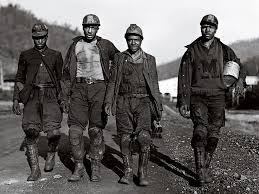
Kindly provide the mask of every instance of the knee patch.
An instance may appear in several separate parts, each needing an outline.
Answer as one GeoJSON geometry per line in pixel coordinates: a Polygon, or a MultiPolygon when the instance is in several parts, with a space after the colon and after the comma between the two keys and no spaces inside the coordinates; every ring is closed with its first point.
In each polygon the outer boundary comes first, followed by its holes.
{"type": "Polygon", "coordinates": [[[32,128],[28,128],[30,129],[24,130],[24,131],[26,135],[27,138],[35,139],[38,138],[38,137],[40,133],[37,129],[32,128]]]}
{"type": "Polygon", "coordinates": [[[88,133],[90,138],[93,138],[98,136],[102,131],[100,128],[96,127],[91,127],[93,128],[89,128],[88,133]]]}
{"type": "Polygon", "coordinates": [[[83,134],[83,130],[81,128],[77,127],[75,127],[71,126],[69,130],[69,138],[71,145],[74,145],[75,146],[80,144],[83,134]]]}
{"type": "Polygon", "coordinates": [[[151,143],[151,136],[149,131],[142,130],[138,135],[137,139],[139,143],[142,147],[142,145],[148,145],[148,147],[151,143]]]}

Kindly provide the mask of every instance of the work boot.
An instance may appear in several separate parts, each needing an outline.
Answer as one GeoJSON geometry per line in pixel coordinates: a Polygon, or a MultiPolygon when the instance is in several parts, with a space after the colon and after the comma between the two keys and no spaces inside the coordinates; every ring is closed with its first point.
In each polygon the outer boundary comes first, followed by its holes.
{"type": "Polygon", "coordinates": [[[37,144],[33,144],[31,145],[26,145],[27,150],[26,152],[28,163],[31,169],[31,173],[27,179],[27,181],[34,181],[38,180],[41,176],[41,172],[39,166],[38,155],[38,151],[37,144]]]}
{"type": "Polygon", "coordinates": [[[123,155],[123,161],[124,169],[124,173],[123,177],[120,178],[119,183],[126,184],[130,184],[130,181],[133,180],[133,172],[132,167],[133,159],[131,154],[129,155],[123,155]]]}
{"type": "Polygon", "coordinates": [[[210,163],[212,159],[213,153],[206,152],[205,157],[205,182],[208,183],[212,182],[212,178],[209,173],[209,171],[210,163]]]}
{"type": "Polygon", "coordinates": [[[100,174],[100,161],[95,159],[91,159],[91,178],[90,178],[92,182],[100,182],[101,179],[100,174]]]}
{"type": "Polygon", "coordinates": [[[195,163],[196,165],[197,180],[200,186],[201,186],[205,185],[206,181],[205,180],[206,175],[205,162],[205,148],[203,147],[198,147],[194,148],[195,163]]]}
{"type": "Polygon", "coordinates": [[[76,182],[80,180],[81,178],[82,177],[83,177],[85,172],[85,168],[83,162],[83,160],[78,160],[80,161],[75,161],[75,168],[72,175],[68,179],[69,182],[76,182]]]}
{"type": "Polygon", "coordinates": [[[139,185],[141,186],[145,186],[149,185],[149,183],[147,179],[147,167],[149,159],[149,151],[147,152],[141,152],[139,156],[139,162],[138,171],[139,185]]]}
{"type": "Polygon", "coordinates": [[[45,163],[44,171],[47,172],[51,172],[53,170],[55,163],[55,153],[57,152],[58,148],[57,149],[60,137],[60,135],[57,135],[53,137],[48,140],[48,151],[45,163]]]}
{"type": "Polygon", "coordinates": [[[53,170],[55,163],[55,153],[57,152],[48,152],[47,155],[45,163],[44,171],[47,172],[51,172],[53,170]]]}
{"type": "Polygon", "coordinates": [[[75,164],[75,167],[73,172],[71,176],[68,180],[68,181],[73,182],[79,181],[84,175],[85,173],[85,168],[83,162],[84,157],[85,155],[84,142],[82,137],[83,136],[79,137],[70,141],[71,143],[71,149],[75,164]]]}

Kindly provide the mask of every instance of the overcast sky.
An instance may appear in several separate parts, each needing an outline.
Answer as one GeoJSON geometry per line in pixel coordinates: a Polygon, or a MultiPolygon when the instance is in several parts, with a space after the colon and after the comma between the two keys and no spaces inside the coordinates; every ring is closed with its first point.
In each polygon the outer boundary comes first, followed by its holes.
{"type": "Polygon", "coordinates": [[[140,26],[143,30],[144,38],[142,45],[143,50],[155,56],[158,64],[166,63],[178,57],[182,56],[185,50],[184,46],[190,43],[200,35],[200,28],[199,23],[202,17],[207,14],[213,14],[219,19],[219,27],[216,35],[224,42],[228,44],[238,40],[250,39],[259,37],[259,0],[216,0],[212,1],[206,0],[120,0],[62,0],[58,1],[52,0],[0,0],[0,5],[6,5],[9,3],[18,4],[23,8],[30,11],[39,18],[52,23],[63,24],[67,23],[73,28],[77,27],[81,30],[82,19],[86,14],[93,13],[99,16],[101,24],[99,35],[112,41],[121,51],[126,49],[126,43],[124,39],[125,32],[130,23],[134,23],[140,26]]]}

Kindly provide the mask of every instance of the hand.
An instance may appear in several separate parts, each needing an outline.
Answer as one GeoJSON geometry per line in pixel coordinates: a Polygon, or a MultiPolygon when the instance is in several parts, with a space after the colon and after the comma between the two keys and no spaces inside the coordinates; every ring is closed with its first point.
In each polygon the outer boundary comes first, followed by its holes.
{"type": "Polygon", "coordinates": [[[22,115],[21,114],[20,106],[18,100],[14,100],[13,103],[12,109],[14,114],[18,115],[22,115]]]}
{"type": "Polygon", "coordinates": [[[235,91],[235,96],[243,95],[244,93],[244,84],[242,79],[240,79],[236,82],[235,91]]]}
{"type": "Polygon", "coordinates": [[[157,120],[153,122],[152,125],[152,133],[151,134],[152,138],[162,138],[162,134],[163,130],[161,125],[159,121],[158,122],[157,120]]]}
{"type": "Polygon", "coordinates": [[[182,117],[183,116],[184,118],[188,118],[186,119],[190,118],[190,110],[188,105],[182,105],[179,107],[179,111],[182,117]]]}
{"type": "Polygon", "coordinates": [[[64,113],[68,114],[69,110],[69,103],[64,101],[63,100],[60,104],[61,107],[64,113]]]}
{"type": "Polygon", "coordinates": [[[105,112],[109,117],[111,114],[111,104],[110,103],[106,103],[105,106],[104,110],[105,108],[105,112]]]}

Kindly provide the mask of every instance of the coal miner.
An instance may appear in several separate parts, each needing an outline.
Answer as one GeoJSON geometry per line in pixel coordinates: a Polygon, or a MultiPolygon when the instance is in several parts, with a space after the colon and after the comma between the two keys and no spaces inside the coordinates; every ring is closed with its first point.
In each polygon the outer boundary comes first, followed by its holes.
{"type": "Polygon", "coordinates": [[[88,132],[90,140],[90,149],[89,153],[91,165],[91,181],[97,182],[100,181],[100,161],[102,160],[105,149],[103,130],[105,128],[107,121],[107,115],[105,114],[103,105],[107,83],[110,74],[109,69],[110,62],[113,61],[115,53],[119,52],[112,42],[97,36],[100,24],[100,20],[96,15],[88,14],[83,18],[82,27],[83,25],[84,36],[75,37],[67,53],[64,64],[64,68],[62,80],[63,99],[62,104],[68,114],[69,140],[71,145],[72,153],[75,164],[74,172],[68,181],[79,181],[84,174],[85,170],[83,162],[85,151],[83,137],[83,132],[88,124],[88,132]]]}
{"type": "Polygon", "coordinates": [[[205,15],[200,22],[202,36],[187,46],[187,50],[182,58],[179,70],[178,79],[178,99],[177,106],[181,115],[186,118],[190,117],[193,123],[194,130],[191,144],[194,150],[197,178],[198,182],[201,186],[212,181],[209,175],[209,166],[214,152],[217,146],[220,136],[220,128],[224,126],[225,120],[225,94],[231,84],[235,89],[235,94],[239,95],[243,92],[246,74],[245,68],[235,54],[233,50],[221,42],[220,39],[215,37],[218,26],[218,19],[213,15],[205,15]]]}
{"type": "Polygon", "coordinates": [[[105,110],[108,115],[112,114],[116,116],[116,122],[118,135],[120,138],[120,147],[121,149],[124,168],[124,175],[119,181],[120,183],[129,184],[133,177],[132,163],[133,163],[131,146],[135,141],[139,146],[139,160],[138,171],[139,185],[146,186],[149,184],[147,177],[147,167],[150,153],[151,135],[151,115],[155,113],[157,122],[161,119],[162,109],[162,105],[160,97],[160,93],[158,83],[158,78],[156,66],[156,62],[154,57],[144,52],[141,48],[143,37],[141,28],[135,24],[131,24],[127,30],[125,36],[127,42],[128,48],[126,51],[116,54],[111,70],[111,74],[108,85],[105,100],[105,110]],[[154,112],[150,112],[152,108],[154,112]]]}
{"type": "Polygon", "coordinates": [[[47,134],[48,144],[48,150],[44,170],[47,172],[52,171],[55,163],[55,155],[60,138],[60,132],[62,117],[59,101],[60,88],[60,82],[62,71],[63,61],[61,53],[47,47],[48,31],[47,26],[41,23],[33,25],[32,32],[32,38],[34,42],[34,47],[21,53],[18,64],[18,68],[15,80],[15,85],[13,99],[13,110],[15,114],[20,115],[21,113],[19,103],[20,102],[24,104],[22,124],[22,127],[25,133],[25,143],[27,160],[31,169],[31,173],[27,180],[30,181],[35,181],[40,178],[41,173],[39,165],[37,141],[39,140],[40,132],[43,131],[47,134]]]}

